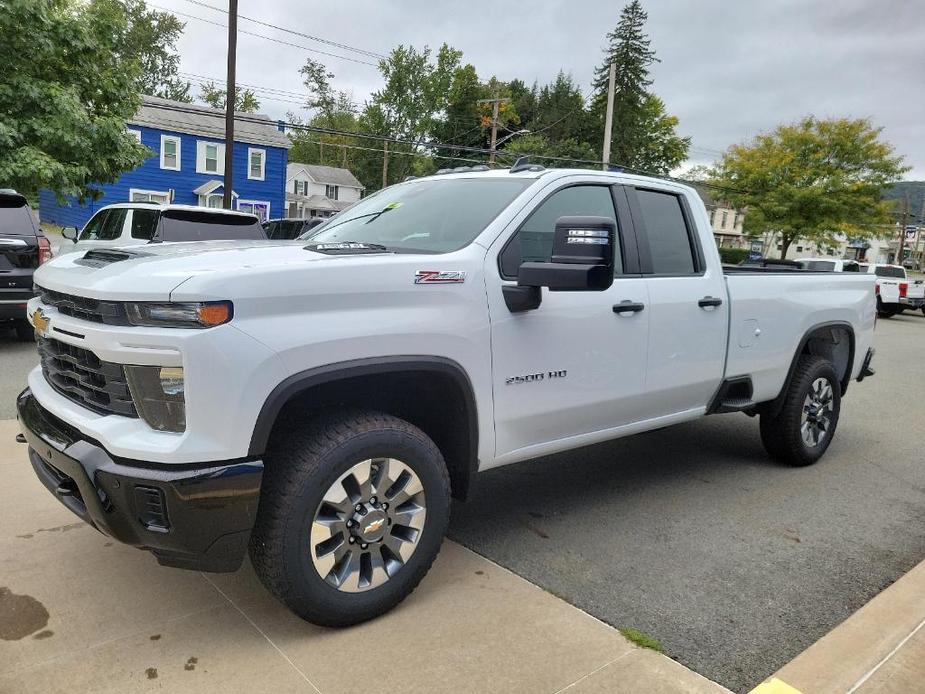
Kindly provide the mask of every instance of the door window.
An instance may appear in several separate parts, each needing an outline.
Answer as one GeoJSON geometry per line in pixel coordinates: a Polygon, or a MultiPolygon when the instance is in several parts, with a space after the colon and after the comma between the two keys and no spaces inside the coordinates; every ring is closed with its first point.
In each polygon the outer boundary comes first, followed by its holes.
{"type": "Polygon", "coordinates": [[[691,239],[678,196],[674,194],[636,188],[636,196],[641,213],[643,226],[650,250],[653,274],[682,275],[694,274],[697,270],[691,239]]]}
{"type": "Polygon", "coordinates": [[[141,209],[136,209],[132,211],[131,228],[131,237],[135,239],[141,239],[150,241],[154,233],[157,223],[159,214],[157,210],[141,209]]]}
{"type": "MultiPolygon", "coordinates": [[[[516,279],[521,262],[550,262],[556,221],[559,217],[580,215],[605,217],[617,221],[610,187],[597,185],[576,185],[559,190],[546,199],[528,218],[507,244],[500,256],[501,273],[504,278],[516,279]]],[[[615,260],[615,274],[623,274],[623,265],[619,234],[614,244],[615,260]]]]}
{"type": "Polygon", "coordinates": [[[127,212],[126,208],[115,208],[98,212],[85,226],[80,236],[80,241],[105,241],[117,239],[121,236],[127,212]]]}

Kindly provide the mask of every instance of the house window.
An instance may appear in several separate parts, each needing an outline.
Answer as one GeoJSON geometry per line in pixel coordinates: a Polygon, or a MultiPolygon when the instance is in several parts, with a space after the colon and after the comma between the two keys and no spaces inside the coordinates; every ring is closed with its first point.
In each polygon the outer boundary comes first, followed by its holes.
{"type": "Polygon", "coordinates": [[[264,149],[248,148],[248,178],[254,180],[265,180],[265,165],[266,153],[264,149]]]}
{"type": "Polygon", "coordinates": [[[338,200],[338,186],[334,185],[326,185],[325,196],[332,200],[338,200]]]}
{"type": "Polygon", "coordinates": [[[239,211],[254,214],[262,222],[266,221],[269,217],[270,203],[266,201],[246,200],[238,200],[237,204],[237,208],[239,211]]]}
{"type": "Polygon", "coordinates": [[[782,244],[778,243],[780,244],[777,244],[777,250],[782,250],[782,244]]]}
{"type": "Polygon", "coordinates": [[[804,251],[803,246],[797,246],[797,252],[800,253],[804,251]]]}
{"type": "Polygon", "coordinates": [[[130,202],[148,202],[162,204],[166,204],[170,202],[170,191],[159,191],[135,189],[130,189],[129,196],[130,202]]]}
{"type": "Polygon", "coordinates": [[[721,223],[721,228],[725,229],[727,228],[728,212],[724,210],[723,212],[722,210],[721,223]]]}
{"type": "Polygon", "coordinates": [[[301,181],[296,179],[294,182],[294,193],[297,195],[308,195],[308,181],[301,181]]]}
{"type": "Polygon", "coordinates": [[[140,144],[141,142],[141,138],[142,134],[140,130],[128,128],[127,132],[134,137],[140,144]]]}
{"type": "Polygon", "coordinates": [[[161,135],[160,162],[160,169],[181,171],[181,141],[179,137],[166,135],[161,135]]]}
{"type": "Polygon", "coordinates": [[[201,173],[223,175],[224,171],[225,145],[220,143],[204,141],[197,141],[197,160],[196,169],[197,173],[201,173]]]}

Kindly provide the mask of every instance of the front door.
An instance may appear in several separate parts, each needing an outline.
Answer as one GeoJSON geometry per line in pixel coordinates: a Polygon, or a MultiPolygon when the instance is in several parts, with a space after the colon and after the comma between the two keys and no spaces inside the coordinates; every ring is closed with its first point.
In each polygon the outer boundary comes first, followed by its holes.
{"type": "Polygon", "coordinates": [[[544,200],[513,222],[517,232],[494,242],[504,249],[488,254],[486,272],[490,311],[497,460],[505,462],[568,446],[567,437],[611,429],[645,417],[637,408],[636,397],[644,392],[649,311],[614,311],[623,302],[648,305],[647,281],[638,274],[638,260],[622,187],[581,182],[564,186],[560,180],[542,194],[544,200]],[[506,306],[500,286],[515,279],[521,261],[549,261],[556,219],[569,215],[603,216],[618,220],[614,284],[606,291],[554,292],[542,288],[542,303],[537,309],[514,314],[506,306]]]}

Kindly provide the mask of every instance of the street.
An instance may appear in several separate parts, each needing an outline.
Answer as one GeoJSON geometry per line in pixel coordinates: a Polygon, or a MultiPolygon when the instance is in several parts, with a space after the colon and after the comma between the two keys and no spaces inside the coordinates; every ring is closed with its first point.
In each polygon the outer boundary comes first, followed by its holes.
{"type": "MultiPolygon", "coordinates": [[[[485,473],[478,481],[473,500],[455,506],[450,537],[613,626],[637,629],[660,642],[670,657],[735,691],[746,691],[779,668],[925,557],[925,482],[920,455],[925,367],[918,355],[925,341],[925,321],[919,313],[879,321],[875,336],[877,376],[849,388],[834,443],[819,465],[793,470],[770,463],[760,445],[756,421],[743,415],[726,415],[485,473]]],[[[34,346],[0,337],[0,418],[14,417],[13,401],[35,359],[34,346]]],[[[31,478],[30,469],[16,473],[31,478]]]]}

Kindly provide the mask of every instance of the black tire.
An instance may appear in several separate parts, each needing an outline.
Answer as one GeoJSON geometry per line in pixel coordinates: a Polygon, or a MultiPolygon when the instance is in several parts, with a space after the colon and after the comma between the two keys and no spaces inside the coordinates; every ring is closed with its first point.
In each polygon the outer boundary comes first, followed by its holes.
{"type": "Polygon", "coordinates": [[[799,360],[787,389],[783,405],[777,415],[762,414],[760,420],[760,430],[762,443],[771,457],[780,462],[792,466],[808,466],[819,460],[828,448],[835,433],[840,412],[841,391],[836,372],[831,362],[818,356],[802,355],[799,360]],[[817,379],[825,379],[831,389],[832,406],[825,434],[815,445],[810,445],[804,440],[801,428],[805,401],[817,379]]]}
{"type": "Polygon", "coordinates": [[[34,336],[35,332],[32,325],[25,321],[16,321],[14,328],[17,339],[21,341],[28,342],[34,341],[34,336]]]}
{"type": "Polygon", "coordinates": [[[893,317],[896,315],[896,311],[891,308],[887,308],[887,306],[881,302],[880,298],[878,296],[877,301],[877,314],[879,318],[888,319],[893,317]]]}
{"type": "Polygon", "coordinates": [[[377,412],[349,410],[329,414],[272,439],[266,457],[260,504],[250,544],[250,556],[257,574],[267,589],[293,612],[308,621],[321,626],[342,627],[369,620],[391,609],[411,593],[427,572],[438,554],[449,521],[450,486],[447,468],[441,452],[424,432],[402,419],[377,412]],[[391,456],[402,461],[416,473],[422,485],[426,499],[426,517],[417,546],[405,564],[384,583],[363,592],[344,592],[325,581],[316,569],[308,549],[311,525],[322,498],[341,476],[362,460],[391,456]]]}

